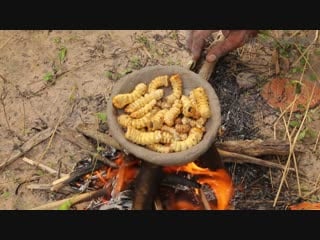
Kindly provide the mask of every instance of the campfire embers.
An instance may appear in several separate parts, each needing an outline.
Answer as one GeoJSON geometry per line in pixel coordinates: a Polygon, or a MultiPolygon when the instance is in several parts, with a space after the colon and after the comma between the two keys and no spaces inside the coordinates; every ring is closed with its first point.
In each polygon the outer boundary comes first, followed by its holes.
{"type": "MultiPolygon", "coordinates": [[[[122,152],[118,152],[113,160],[117,167],[107,165],[100,162],[84,160],[80,162],[74,172],[84,172],[90,168],[93,169],[68,184],[80,192],[104,188],[106,191],[105,196],[92,200],[85,209],[92,210],[220,210],[229,209],[229,204],[233,194],[233,189],[231,177],[225,169],[221,167],[222,163],[213,165],[218,169],[209,168],[202,166],[203,162],[196,161],[182,166],[177,166],[163,167],[146,162],[136,158],[131,155],[126,155],[122,152]]],[[[207,162],[208,156],[203,160],[207,162]]]]}

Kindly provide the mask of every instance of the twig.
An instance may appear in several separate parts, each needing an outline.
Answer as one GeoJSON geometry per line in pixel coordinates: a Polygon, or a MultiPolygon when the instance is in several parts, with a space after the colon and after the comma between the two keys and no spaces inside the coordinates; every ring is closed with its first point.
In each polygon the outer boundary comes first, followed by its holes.
{"type": "MultiPolygon", "coordinates": [[[[51,174],[57,174],[57,171],[43,164],[30,159],[25,157],[23,157],[22,160],[27,163],[31,165],[35,166],[51,174]]],[[[68,175],[66,174],[61,174],[62,176],[64,175],[68,175]]]]}
{"type": "Polygon", "coordinates": [[[76,127],[77,131],[78,131],[86,136],[91,138],[97,141],[98,142],[111,146],[119,150],[124,150],[122,146],[111,137],[109,135],[102,133],[98,131],[93,128],[93,125],[85,124],[80,124],[76,127]]]}
{"type": "Polygon", "coordinates": [[[6,166],[10,164],[23,155],[35,146],[44,141],[51,136],[52,132],[52,129],[50,128],[47,129],[42,131],[38,133],[31,138],[27,141],[19,148],[13,151],[13,152],[9,158],[7,160],[0,164],[0,170],[1,170],[6,166]]]}
{"type": "Polygon", "coordinates": [[[13,37],[12,35],[11,37],[10,37],[0,46],[0,50],[8,44],[9,42],[13,37]]]}
{"type": "MultiPolygon", "coordinates": [[[[226,162],[245,163],[249,163],[258,165],[266,167],[277,168],[283,170],[286,168],[283,165],[267,161],[263,160],[259,158],[249,156],[237,153],[224,151],[225,150],[218,149],[219,154],[224,158],[223,161],[226,162]]],[[[296,171],[292,168],[291,168],[288,170],[294,171],[296,171]]]]}
{"type": "Polygon", "coordinates": [[[163,210],[163,206],[161,201],[158,195],[155,199],[154,204],[155,210],[163,210]]]}
{"type": "MultiPolygon", "coordinates": [[[[275,206],[279,197],[283,184],[288,172],[288,167],[290,166],[290,162],[291,158],[294,153],[294,149],[300,133],[307,117],[308,112],[310,107],[311,101],[313,97],[315,88],[317,82],[315,82],[313,86],[311,94],[308,100],[305,112],[302,120],[297,132],[294,137],[293,141],[291,142],[290,140],[290,150],[287,161],[285,170],[284,170],[276,196],[274,200],[274,202],[273,206],[275,206]]],[[[303,71],[301,77],[302,78],[306,68],[306,67],[307,62],[304,66],[303,71]]],[[[297,166],[296,162],[295,164],[295,168],[297,166]]],[[[298,174],[297,177],[298,179],[298,174]]]]}
{"type": "Polygon", "coordinates": [[[280,115],[274,123],[273,125],[274,135],[274,140],[277,140],[276,133],[276,127],[278,123],[289,109],[291,108],[291,110],[296,100],[296,96],[295,96],[293,101],[286,107],[284,111],[283,112],[282,110],[280,115]]]}
{"type": "Polygon", "coordinates": [[[68,128],[59,128],[58,135],[60,136],[64,139],[68,141],[82,149],[87,150],[85,151],[90,151],[92,152],[96,150],[90,141],[82,134],[75,130],[68,128]]]}
{"type": "Polygon", "coordinates": [[[317,145],[319,141],[320,135],[320,130],[319,130],[315,144],[313,150],[315,152],[317,148],[317,145]]]}
{"type": "Polygon", "coordinates": [[[101,189],[87,193],[85,193],[75,196],[61,200],[60,200],[42,205],[31,209],[29,210],[58,210],[59,206],[67,202],[69,202],[71,207],[76,204],[83,202],[89,201],[95,198],[97,198],[103,196],[107,194],[106,189],[103,188],[101,189]]]}
{"type": "MultiPolygon", "coordinates": [[[[62,123],[62,118],[67,110],[67,106],[69,102],[66,102],[64,109],[64,110],[60,115],[58,120],[53,131],[49,141],[45,149],[41,155],[40,156],[38,160],[39,163],[43,158],[49,149],[51,145],[53,138],[55,135],[55,134],[57,131],[58,126],[62,123]]],[[[69,97],[69,100],[72,95],[73,95],[75,90],[77,89],[75,88],[73,88],[69,97]]]]}
{"type": "Polygon", "coordinates": [[[34,190],[50,190],[51,186],[51,184],[31,184],[27,186],[27,189],[34,190]]]}
{"type": "Polygon", "coordinates": [[[26,119],[25,106],[25,102],[23,97],[22,99],[23,113],[23,133],[24,137],[26,133],[26,119]]]}
{"type": "Polygon", "coordinates": [[[11,131],[11,129],[8,119],[6,110],[5,101],[5,100],[7,96],[7,91],[5,85],[5,84],[7,81],[0,73],[0,77],[4,82],[4,83],[2,87],[2,91],[0,97],[0,101],[3,108],[4,115],[9,131],[11,131]]]}
{"type": "Polygon", "coordinates": [[[212,210],[208,201],[205,195],[203,190],[202,189],[201,187],[199,190],[201,200],[206,211],[207,210],[212,210]]]}
{"type": "MultiPolygon", "coordinates": [[[[292,65],[293,66],[294,66],[298,63],[300,62],[301,58],[304,58],[306,53],[308,52],[311,47],[312,46],[317,42],[319,34],[319,30],[316,30],[315,35],[315,37],[312,42],[302,53],[301,52],[299,48],[297,48],[300,53],[302,54],[300,56],[292,65]]],[[[295,46],[297,47],[297,45],[295,46]]]]}
{"type": "Polygon", "coordinates": [[[294,33],[289,36],[287,40],[291,39],[292,38],[297,35],[300,31],[301,30],[296,30],[294,33]]]}
{"type": "MultiPolygon", "coordinates": [[[[307,65],[308,65],[310,69],[317,78],[318,82],[319,80],[319,75],[314,69],[312,65],[310,64],[309,59],[304,56],[303,55],[304,61],[305,59],[307,65]]],[[[300,54],[302,54],[301,50],[300,50],[296,44],[295,45],[300,54]]]]}
{"type": "Polygon", "coordinates": [[[148,56],[151,60],[152,58],[152,56],[151,55],[145,46],[142,47],[142,48],[148,56]]]}
{"type": "Polygon", "coordinates": [[[310,192],[304,195],[303,198],[304,199],[308,198],[309,196],[315,193],[319,190],[320,190],[320,186],[319,186],[310,192]]]}

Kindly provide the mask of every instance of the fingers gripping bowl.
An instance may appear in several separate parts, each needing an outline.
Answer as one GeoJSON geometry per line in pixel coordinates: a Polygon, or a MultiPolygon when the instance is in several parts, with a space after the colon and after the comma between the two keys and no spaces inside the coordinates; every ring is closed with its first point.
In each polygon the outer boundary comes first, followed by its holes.
{"type": "MultiPolygon", "coordinates": [[[[187,69],[177,66],[151,66],[127,75],[115,83],[109,100],[107,104],[107,117],[110,133],[115,140],[119,142],[120,145],[130,153],[139,158],[154,164],[163,166],[182,165],[196,160],[200,156],[205,153],[212,144],[216,136],[219,127],[221,123],[221,116],[219,99],[211,85],[197,74],[187,69]],[[118,122],[118,116],[122,114],[124,111],[115,107],[112,102],[112,100],[116,95],[126,93],[132,92],[139,83],[149,84],[156,77],[164,75],[174,75],[178,74],[182,80],[183,84],[182,94],[187,95],[195,88],[201,87],[205,90],[208,97],[209,106],[211,113],[211,117],[207,119],[205,126],[205,131],[201,140],[199,143],[186,150],[178,152],[161,153],[151,150],[145,147],[134,143],[128,140],[125,136],[125,132],[123,128],[118,122]]],[[[165,92],[165,95],[169,95],[169,92],[165,92]]]]}

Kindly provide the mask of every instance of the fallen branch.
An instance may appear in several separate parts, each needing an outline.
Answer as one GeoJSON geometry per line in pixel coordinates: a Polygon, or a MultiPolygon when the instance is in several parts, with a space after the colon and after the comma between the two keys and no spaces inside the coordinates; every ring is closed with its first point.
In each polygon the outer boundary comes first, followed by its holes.
{"type": "MultiPolygon", "coordinates": [[[[226,162],[245,163],[249,163],[258,165],[266,167],[277,168],[283,170],[285,169],[285,166],[275,163],[260,159],[260,158],[253,157],[242,154],[231,152],[226,151],[219,149],[218,150],[218,151],[222,158],[224,158],[223,161],[226,162]]],[[[289,170],[294,171],[296,170],[293,168],[289,168],[289,170]]]]}
{"type": "Polygon", "coordinates": [[[76,127],[77,131],[78,131],[86,136],[91,138],[97,141],[97,142],[105,144],[113,147],[119,150],[124,150],[122,146],[115,140],[110,136],[101,132],[97,131],[93,125],[87,124],[80,124],[76,127]]]}
{"type": "MultiPolygon", "coordinates": [[[[258,139],[256,140],[243,140],[231,141],[219,142],[215,143],[216,147],[223,150],[231,152],[234,152],[251,156],[274,155],[278,155],[285,156],[289,154],[290,150],[290,145],[288,141],[274,140],[272,139],[268,140],[264,140],[258,139]]],[[[298,152],[302,150],[298,148],[294,150],[298,152]]]]}
{"type": "Polygon", "coordinates": [[[89,201],[96,198],[103,196],[107,194],[107,192],[105,188],[103,188],[98,190],[86,193],[85,193],[75,196],[61,200],[60,200],[53,202],[48,203],[41,206],[36,207],[29,210],[58,210],[61,205],[67,202],[69,203],[70,207],[71,207],[76,204],[83,202],[89,201]]]}
{"type": "MultiPolygon", "coordinates": [[[[56,174],[59,172],[43,164],[30,159],[25,157],[24,156],[22,160],[27,163],[31,165],[35,166],[51,174],[56,174]]],[[[68,174],[61,174],[63,176],[68,174]]]]}
{"type": "Polygon", "coordinates": [[[17,159],[22,156],[30,150],[35,146],[44,141],[52,135],[52,130],[53,129],[49,128],[38,133],[32,137],[21,146],[21,147],[14,150],[10,157],[7,160],[0,164],[0,170],[12,163],[17,159]]]}
{"type": "Polygon", "coordinates": [[[75,130],[68,128],[59,128],[58,135],[62,137],[64,139],[68,141],[82,149],[92,152],[96,151],[96,150],[89,140],[85,138],[82,134],[75,130]]]}

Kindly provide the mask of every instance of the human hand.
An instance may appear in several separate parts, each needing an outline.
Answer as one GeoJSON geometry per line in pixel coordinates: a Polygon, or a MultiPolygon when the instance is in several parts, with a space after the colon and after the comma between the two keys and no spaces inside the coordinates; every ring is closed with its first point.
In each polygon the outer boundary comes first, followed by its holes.
{"type": "MultiPolygon", "coordinates": [[[[222,30],[223,36],[224,34],[225,39],[208,49],[206,55],[206,59],[208,62],[212,62],[218,59],[223,56],[229,52],[234,50],[242,46],[251,38],[256,36],[258,32],[257,30],[222,30]]],[[[220,30],[192,30],[188,32],[187,43],[187,47],[191,52],[194,61],[197,61],[200,57],[202,51],[205,45],[206,39],[213,33],[220,30]]]]}

